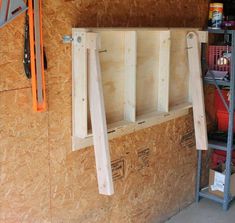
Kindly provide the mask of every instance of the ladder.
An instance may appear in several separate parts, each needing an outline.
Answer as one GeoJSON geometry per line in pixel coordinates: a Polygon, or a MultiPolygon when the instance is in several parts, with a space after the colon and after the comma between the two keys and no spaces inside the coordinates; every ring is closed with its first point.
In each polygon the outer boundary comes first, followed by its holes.
{"type": "MultiPolygon", "coordinates": [[[[212,78],[212,80],[204,80],[205,83],[214,85],[217,88],[223,102],[226,103],[224,99],[220,90],[220,86],[226,86],[230,87],[230,101],[228,110],[229,114],[229,119],[228,132],[227,143],[225,143],[213,140],[208,142],[208,146],[212,151],[213,149],[225,151],[227,152],[225,168],[226,167],[225,179],[224,190],[224,198],[209,193],[208,188],[201,188],[202,163],[202,150],[197,150],[198,160],[197,167],[196,190],[196,201],[199,202],[201,198],[206,198],[218,203],[220,203],[225,211],[229,209],[229,206],[234,197],[232,197],[230,193],[231,171],[232,152],[234,148],[233,143],[234,115],[235,101],[235,30],[211,30],[211,29],[207,31],[212,34],[218,34],[225,35],[225,34],[230,36],[232,44],[231,45],[232,55],[230,65],[230,82],[219,80],[212,78]]],[[[206,60],[206,44],[202,44],[202,70],[205,66],[206,60]]]]}

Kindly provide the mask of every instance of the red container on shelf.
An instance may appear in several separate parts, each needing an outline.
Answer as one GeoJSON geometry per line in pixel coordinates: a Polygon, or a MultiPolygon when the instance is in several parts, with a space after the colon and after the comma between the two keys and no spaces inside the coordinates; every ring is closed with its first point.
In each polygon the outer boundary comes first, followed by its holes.
{"type": "MultiPolygon", "coordinates": [[[[226,152],[224,151],[216,150],[212,153],[211,162],[211,167],[212,169],[217,167],[220,163],[225,163],[226,159],[226,152]]],[[[234,166],[235,164],[235,151],[233,151],[232,158],[232,162],[234,166]]]]}
{"type": "Polygon", "coordinates": [[[230,64],[220,65],[218,65],[218,61],[220,57],[221,58],[226,51],[232,52],[231,51],[231,47],[224,46],[210,45],[208,48],[208,65],[210,70],[225,71],[230,71],[230,64]]]}
{"type": "MultiPolygon", "coordinates": [[[[214,154],[215,153],[218,155],[226,157],[226,151],[218,150],[214,150],[214,154]]],[[[235,151],[233,151],[232,154],[232,159],[234,159],[235,160],[235,151]]],[[[234,162],[235,165],[235,161],[234,162]]]]}
{"type": "MultiPolygon", "coordinates": [[[[219,95],[218,90],[216,90],[215,93],[215,106],[217,118],[218,124],[218,130],[220,131],[227,132],[228,130],[229,114],[224,105],[222,100],[219,95]]],[[[229,90],[221,90],[221,92],[229,108],[229,90]]],[[[235,127],[235,118],[234,120],[234,127],[235,127]]],[[[235,128],[234,128],[234,132],[235,132],[235,128]]]]}
{"type": "MultiPolygon", "coordinates": [[[[218,92],[218,90],[216,90],[215,93],[214,98],[215,96],[215,107],[216,111],[227,111],[225,106],[224,105],[222,100],[218,92]]],[[[230,91],[228,90],[221,90],[221,92],[225,100],[225,101],[229,107],[229,96],[230,92],[229,94],[230,91]]]]}
{"type": "MultiPolygon", "coordinates": [[[[228,130],[229,115],[227,111],[219,111],[219,110],[215,113],[217,114],[218,126],[218,130],[220,131],[227,132],[228,130]]],[[[235,118],[234,120],[234,128],[235,126],[235,118]]],[[[235,134],[235,129],[233,131],[235,134]]]]}

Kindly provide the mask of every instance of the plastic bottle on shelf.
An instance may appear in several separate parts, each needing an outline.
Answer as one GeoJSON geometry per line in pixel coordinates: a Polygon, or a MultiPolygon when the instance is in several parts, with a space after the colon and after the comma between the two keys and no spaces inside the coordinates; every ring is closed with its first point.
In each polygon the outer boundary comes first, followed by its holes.
{"type": "Polygon", "coordinates": [[[212,29],[221,29],[222,24],[223,20],[223,3],[220,1],[214,1],[210,3],[209,12],[209,14],[208,27],[212,29]]]}

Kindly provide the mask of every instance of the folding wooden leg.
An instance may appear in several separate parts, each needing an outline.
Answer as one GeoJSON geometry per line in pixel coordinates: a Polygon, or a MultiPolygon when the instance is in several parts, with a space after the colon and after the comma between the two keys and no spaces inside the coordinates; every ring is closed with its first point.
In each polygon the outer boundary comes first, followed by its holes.
{"type": "Polygon", "coordinates": [[[196,33],[194,32],[190,32],[187,36],[188,56],[189,66],[190,78],[190,82],[189,86],[191,89],[193,108],[194,123],[196,142],[196,146],[198,150],[207,150],[208,148],[207,128],[206,121],[205,109],[204,98],[203,86],[201,66],[200,56],[199,39],[196,33]]]}
{"type": "Polygon", "coordinates": [[[93,137],[95,154],[98,184],[100,194],[108,195],[112,195],[114,192],[113,186],[111,165],[110,158],[107,131],[103,93],[101,76],[99,56],[99,37],[97,33],[87,33],[86,40],[87,38],[88,58],[88,92],[90,109],[93,137]]]}

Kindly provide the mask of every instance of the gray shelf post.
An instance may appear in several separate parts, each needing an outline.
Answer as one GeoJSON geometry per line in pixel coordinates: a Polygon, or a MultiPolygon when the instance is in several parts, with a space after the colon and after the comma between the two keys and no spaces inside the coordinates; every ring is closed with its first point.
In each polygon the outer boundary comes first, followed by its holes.
{"type": "Polygon", "coordinates": [[[230,89],[230,97],[229,116],[228,136],[227,143],[227,147],[226,166],[225,180],[224,199],[223,208],[224,210],[228,210],[229,204],[232,199],[231,195],[230,194],[230,183],[232,154],[233,146],[233,139],[234,119],[234,99],[235,94],[234,90],[235,83],[235,79],[234,75],[235,69],[234,64],[235,66],[235,60],[234,56],[235,48],[235,42],[234,33],[233,31],[232,38],[232,56],[231,61],[230,84],[231,82],[230,89]]]}
{"type": "MultiPolygon", "coordinates": [[[[199,202],[201,197],[209,199],[222,204],[223,206],[223,210],[227,211],[229,207],[230,203],[234,197],[231,196],[230,189],[231,170],[232,154],[234,148],[233,141],[234,118],[235,100],[235,30],[209,30],[208,29],[209,33],[220,34],[228,34],[231,36],[231,40],[232,54],[230,66],[230,82],[218,81],[214,79],[214,77],[212,81],[205,80],[205,84],[214,84],[220,92],[219,86],[230,86],[230,92],[229,115],[229,119],[228,132],[227,143],[218,142],[214,141],[209,142],[209,149],[218,149],[226,152],[226,168],[225,177],[224,194],[223,198],[210,194],[206,188],[202,189],[201,188],[202,161],[202,151],[197,151],[198,157],[197,167],[196,188],[196,202],[199,202]]],[[[202,67],[204,73],[205,65],[205,45],[202,48],[202,67]]],[[[224,102],[224,98],[222,98],[223,104],[224,102]]],[[[222,96],[221,91],[219,95],[222,96]]]]}

